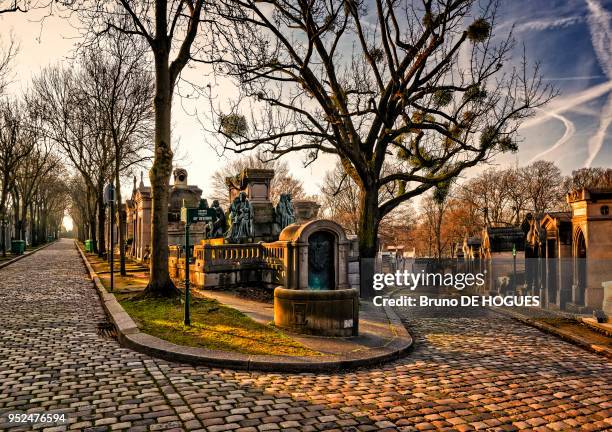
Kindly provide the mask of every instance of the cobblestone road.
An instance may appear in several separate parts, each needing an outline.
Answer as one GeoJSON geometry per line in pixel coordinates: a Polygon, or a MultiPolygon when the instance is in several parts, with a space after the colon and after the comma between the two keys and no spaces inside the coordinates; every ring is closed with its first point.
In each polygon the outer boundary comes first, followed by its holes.
{"type": "Polygon", "coordinates": [[[527,326],[496,316],[469,318],[417,319],[410,323],[417,337],[416,349],[406,358],[377,369],[327,375],[250,373],[181,365],[155,359],[121,348],[115,340],[98,334],[97,323],[104,321],[103,311],[72,242],[65,240],[0,271],[0,430],[182,430],[199,429],[211,431],[322,430],[561,430],[603,430],[612,426],[612,366],[604,359],[527,326]],[[65,413],[66,423],[8,424],[8,413],[65,413]]]}

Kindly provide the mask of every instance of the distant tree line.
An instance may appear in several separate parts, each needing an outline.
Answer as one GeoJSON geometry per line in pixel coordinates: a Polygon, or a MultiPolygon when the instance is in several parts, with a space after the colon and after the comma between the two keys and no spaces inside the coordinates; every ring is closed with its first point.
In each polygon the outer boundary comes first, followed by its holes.
{"type": "Polygon", "coordinates": [[[0,253],[5,256],[12,240],[26,240],[31,245],[37,245],[46,241],[49,235],[57,236],[62,221],[67,200],[66,169],[61,159],[54,150],[51,142],[41,129],[42,118],[24,100],[8,97],[5,90],[11,78],[11,63],[17,53],[17,45],[11,40],[8,44],[0,46],[0,253]]]}
{"type": "Polygon", "coordinates": [[[529,212],[538,218],[547,212],[570,211],[566,198],[568,192],[582,188],[612,188],[612,168],[582,168],[572,172],[571,176],[563,176],[560,170],[552,161],[538,161],[524,167],[500,169],[490,168],[461,184],[456,184],[451,187],[448,195],[441,200],[430,194],[424,196],[411,239],[420,256],[456,256],[456,245],[463,242],[464,237],[479,235],[484,227],[519,226],[529,212]]]}

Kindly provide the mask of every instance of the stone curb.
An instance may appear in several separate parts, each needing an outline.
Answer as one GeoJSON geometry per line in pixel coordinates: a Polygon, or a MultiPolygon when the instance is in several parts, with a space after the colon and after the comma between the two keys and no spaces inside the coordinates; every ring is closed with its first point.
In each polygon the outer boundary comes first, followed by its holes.
{"type": "Polygon", "coordinates": [[[0,269],[1,269],[10,265],[39,251],[57,242],[57,239],[45,244],[33,250],[26,252],[22,255],[20,255],[15,258],[3,263],[0,263],[0,269]]]}
{"type": "Polygon", "coordinates": [[[512,318],[525,324],[536,328],[546,333],[554,335],[566,341],[590,351],[607,357],[612,359],[612,349],[605,346],[591,343],[587,340],[581,337],[548,324],[537,321],[527,316],[514,312],[495,307],[491,307],[490,309],[498,313],[512,318]]]}
{"type": "Polygon", "coordinates": [[[148,355],[170,361],[227,369],[237,369],[251,371],[282,372],[332,372],[380,364],[400,358],[413,348],[413,339],[393,310],[384,308],[396,337],[385,346],[383,352],[376,350],[374,355],[356,358],[341,358],[330,356],[317,356],[316,358],[256,355],[252,355],[177,345],[140,331],[135,323],[112,294],[105,289],[76,240],[75,245],[87,269],[106,312],[115,326],[118,336],[119,343],[123,346],[148,355]]]}

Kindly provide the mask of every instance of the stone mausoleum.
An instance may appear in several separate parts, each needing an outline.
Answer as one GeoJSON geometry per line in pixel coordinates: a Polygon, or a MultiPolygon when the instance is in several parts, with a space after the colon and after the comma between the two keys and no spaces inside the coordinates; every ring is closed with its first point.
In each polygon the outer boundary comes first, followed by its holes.
{"type": "Polygon", "coordinates": [[[612,215],[610,211],[612,204],[612,189],[582,188],[569,193],[566,198],[570,211],[549,212],[538,215],[528,214],[520,226],[514,227],[486,228],[480,237],[465,239],[461,258],[481,270],[487,270],[489,290],[503,292],[514,287],[522,294],[539,295],[545,308],[581,313],[603,310],[608,316],[612,316],[612,215]]]}
{"type": "MultiPolygon", "coordinates": [[[[147,261],[150,253],[151,225],[151,213],[152,205],[151,188],[144,185],[143,177],[141,172],[140,184],[136,185],[136,178],[134,178],[134,185],[131,197],[125,203],[127,251],[128,255],[139,261],[147,261]]],[[[184,240],[184,225],[180,220],[180,215],[183,204],[192,207],[198,207],[203,192],[198,186],[188,184],[188,175],[186,169],[178,168],[173,171],[173,180],[169,193],[168,219],[169,223],[168,230],[169,244],[182,244],[184,240]]],[[[190,226],[191,240],[192,244],[196,243],[205,238],[205,223],[201,223],[190,226]]]]}

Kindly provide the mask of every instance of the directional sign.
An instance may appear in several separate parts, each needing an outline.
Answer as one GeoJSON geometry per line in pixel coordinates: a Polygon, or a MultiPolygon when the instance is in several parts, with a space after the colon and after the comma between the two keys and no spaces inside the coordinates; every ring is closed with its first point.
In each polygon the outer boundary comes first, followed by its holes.
{"type": "Polygon", "coordinates": [[[206,209],[189,208],[183,207],[181,210],[181,221],[187,223],[207,222],[212,221],[216,214],[215,210],[210,208],[206,209]]]}

